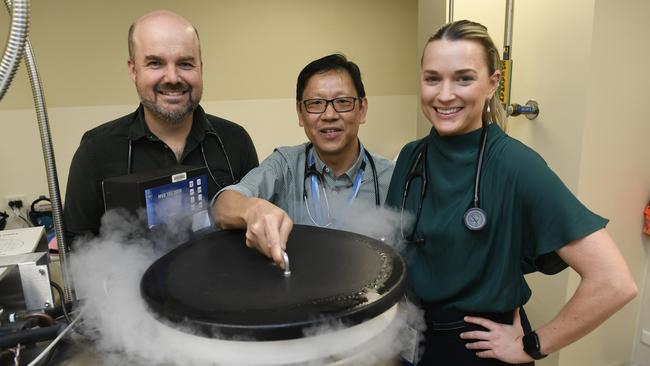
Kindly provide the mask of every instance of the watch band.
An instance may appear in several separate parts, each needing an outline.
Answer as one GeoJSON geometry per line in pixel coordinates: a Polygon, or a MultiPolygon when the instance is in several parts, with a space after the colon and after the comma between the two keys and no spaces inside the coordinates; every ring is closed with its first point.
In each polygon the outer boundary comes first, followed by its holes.
{"type": "Polygon", "coordinates": [[[531,331],[525,335],[522,340],[524,351],[535,360],[539,360],[544,358],[548,355],[541,353],[541,346],[538,335],[535,331],[531,331]]]}

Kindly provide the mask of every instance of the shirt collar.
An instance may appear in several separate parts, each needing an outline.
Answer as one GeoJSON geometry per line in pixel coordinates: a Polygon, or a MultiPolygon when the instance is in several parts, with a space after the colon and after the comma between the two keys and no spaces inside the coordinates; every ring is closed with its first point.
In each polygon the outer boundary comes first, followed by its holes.
{"type": "MultiPolygon", "coordinates": [[[[359,141],[360,151],[353,165],[338,178],[339,179],[345,176],[351,181],[353,181],[365,157],[363,145],[359,141]]],[[[314,157],[315,161],[315,166],[316,170],[320,172],[324,175],[327,175],[334,178],[331,168],[327,167],[323,161],[320,158],[315,148],[314,149],[312,145],[311,151],[314,157]]]]}
{"type": "Polygon", "coordinates": [[[142,104],[140,104],[134,114],[133,122],[130,126],[129,131],[129,140],[136,141],[142,138],[149,137],[155,137],[146,124],[144,118],[144,108],[142,104]]]}

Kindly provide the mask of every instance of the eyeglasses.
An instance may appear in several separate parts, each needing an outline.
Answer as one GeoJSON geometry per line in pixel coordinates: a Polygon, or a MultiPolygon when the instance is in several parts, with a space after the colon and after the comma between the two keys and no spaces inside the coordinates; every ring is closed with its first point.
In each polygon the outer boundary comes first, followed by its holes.
{"type": "Polygon", "coordinates": [[[305,110],[309,113],[315,114],[319,114],[325,112],[329,103],[331,103],[335,111],[339,113],[344,112],[350,111],[354,109],[357,98],[353,97],[338,97],[340,98],[328,99],[308,99],[301,102],[305,105],[305,110]]]}

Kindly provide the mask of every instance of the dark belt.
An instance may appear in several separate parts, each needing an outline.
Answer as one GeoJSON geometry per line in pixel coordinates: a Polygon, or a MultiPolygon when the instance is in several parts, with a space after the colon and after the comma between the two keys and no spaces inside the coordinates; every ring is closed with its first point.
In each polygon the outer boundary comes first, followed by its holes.
{"type": "Polygon", "coordinates": [[[472,323],[468,323],[464,321],[464,316],[469,316],[485,318],[501,324],[513,324],[513,314],[514,310],[509,312],[463,312],[456,310],[442,310],[434,306],[429,305],[425,303],[421,305],[425,313],[425,318],[428,330],[437,331],[455,330],[470,327],[481,327],[472,323]]]}
{"type": "MultiPolygon", "coordinates": [[[[437,307],[421,304],[422,309],[425,310],[425,317],[427,324],[427,329],[425,335],[425,348],[420,365],[482,365],[486,366],[505,365],[510,364],[494,359],[483,359],[475,357],[476,350],[466,349],[466,344],[475,341],[459,338],[460,333],[477,330],[485,331],[487,330],[478,324],[468,323],[462,319],[466,316],[473,316],[485,318],[501,324],[513,324],[514,311],[504,312],[465,312],[453,310],[441,310],[437,307]]],[[[525,334],[530,331],[530,325],[522,306],[520,312],[522,325],[525,334]]],[[[533,362],[522,364],[520,366],[534,366],[533,362]]]]}

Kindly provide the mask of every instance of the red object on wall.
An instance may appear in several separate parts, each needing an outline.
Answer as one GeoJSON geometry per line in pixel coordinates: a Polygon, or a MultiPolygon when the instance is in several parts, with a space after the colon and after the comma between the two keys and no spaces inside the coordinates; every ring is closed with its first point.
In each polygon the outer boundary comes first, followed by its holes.
{"type": "Polygon", "coordinates": [[[645,234],[650,236],[650,204],[649,202],[645,209],[645,221],[643,230],[645,234]]]}

